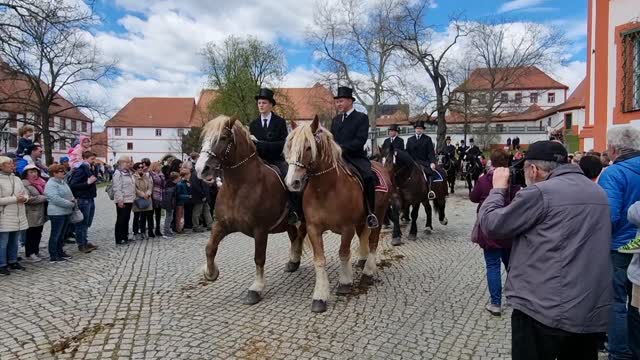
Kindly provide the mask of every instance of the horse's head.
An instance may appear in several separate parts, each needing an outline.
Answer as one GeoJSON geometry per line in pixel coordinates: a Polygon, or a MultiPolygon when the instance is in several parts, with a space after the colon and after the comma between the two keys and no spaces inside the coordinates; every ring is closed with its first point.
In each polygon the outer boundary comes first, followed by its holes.
{"type": "Polygon", "coordinates": [[[196,164],[196,171],[199,178],[207,178],[213,175],[213,171],[232,166],[236,163],[236,158],[255,149],[254,145],[249,139],[249,134],[238,120],[227,116],[220,116],[210,121],[205,125],[203,133],[203,141],[200,156],[196,164]]]}
{"type": "Polygon", "coordinates": [[[289,168],[285,179],[285,183],[291,192],[299,192],[303,190],[309,177],[320,174],[321,172],[337,165],[341,158],[341,151],[339,147],[333,140],[333,135],[319,124],[317,115],[310,124],[295,127],[288,136],[285,147],[285,155],[289,168]]]}

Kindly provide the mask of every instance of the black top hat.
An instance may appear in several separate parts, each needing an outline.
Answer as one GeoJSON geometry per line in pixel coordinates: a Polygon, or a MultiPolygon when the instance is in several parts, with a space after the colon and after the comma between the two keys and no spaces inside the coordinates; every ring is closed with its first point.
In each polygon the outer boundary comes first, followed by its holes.
{"type": "Polygon", "coordinates": [[[474,139],[472,138],[470,138],[469,141],[470,143],[474,143],[474,139]]]}
{"type": "Polygon", "coordinates": [[[265,88],[261,88],[258,95],[254,97],[256,101],[260,99],[264,99],[269,100],[272,104],[274,107],[276,104],[276,102],[274,98],[274,93],[271,89],[265,88]]]}
{"type": "Polygon", "coordinates": [[[396,124],[391,125],[388,129],[388,131],[393,131],[391,130],[398,132],[400,132],[400,129],[398,125],[396,124]]]}
{"type": "Polygon", "coordinates": [[[334,99],[343,98],[348,98],[354,100],[352,101],[356,101],[355,97],[353,97],[353,91],[351,88],[342,86],[344,87],[338,87],[338,91],[336,96],[334,96],[334,99]]]}
{"type": "Polygon", "coordinates": [[[420,128],[425,129],[425,125],[424,121],[420,120],[417,120],[414,124],[414,128],[420,128]]]}
{"type": "Polygon", "coordinates": [[[445,140],[446,141],[452,140],[451,139],[451,137],[449,136],[447,136],[445,140]]]}

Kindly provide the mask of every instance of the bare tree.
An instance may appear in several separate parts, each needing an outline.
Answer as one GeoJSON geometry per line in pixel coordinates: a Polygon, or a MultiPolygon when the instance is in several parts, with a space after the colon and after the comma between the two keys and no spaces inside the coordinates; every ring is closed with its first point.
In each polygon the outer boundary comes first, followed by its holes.
{"type": "Polygon", "coordinates": [[[316,3],[314,26],[308,33],[308,41],[320,58],[320,64],[331,76],[336,85],[348,85],[355,90],[354,96],[360,104],[367,105],[370,126],[375,128],[380,106],[390,97],[396,97],[400,94],[395,90],[395,86],[401,81],[399,69],[393,64],[397,50],[391,26],[400,9],[400,0],[379,0],[369,7],[356,0],[341,0],[336,3],[325,0],[316,3]]]}
{"type": "Polygon", "coordinates": [[[81,88],[89,84],[98,84],[113,73],[116,61],[105,62],[86,29],[97,21],[89,4],[82,2],[75,3],[53,0],[8,0],[0,3],[0,56],[2,63],[1,103],[19,108],[26,113],[32,113],[32,117],[25,116],[21,121],[34,127],[42,137],[47,164],[52,162],[53,144],[61,139],[61,134],[50,127],[49,119],[63,114],[71,110],[85,110],[95,114],[105,114],[104,107],[90,98],[81,88]]]}
{"type": "Polygon", "coordinates": [[[451,20],[449,27],[452,37],[441,44],[436,45],[434,39],[435,29],[427,23],[427,12],[433,5],[432,0],[404,0],[402,6],[402,10],[394,23],[395,42],[405,53],[412,66],[420,68],[426,73],[433,84],[435,101],[433,113],[435,113],[435,121],[437,125],[437,147],[438,151],[444,147],[447,128],[445,117],[451,103],[450,92],[449,70],[447,68],[447,61],[451,51],[462,37],[466,36],[467,32],[463,23],[455,18],[451,20]]]}

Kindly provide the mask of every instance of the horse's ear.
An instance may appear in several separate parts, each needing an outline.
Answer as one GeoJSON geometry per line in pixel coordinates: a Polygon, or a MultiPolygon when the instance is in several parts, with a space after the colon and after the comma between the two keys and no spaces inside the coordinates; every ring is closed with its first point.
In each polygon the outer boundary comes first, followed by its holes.
{"type": "Polygon", "coordinates": [[[317,114],[316,114],[313,121],[312,121],[311,125],[311,129],[313,133],[315,133],[319,127],[319,118],[317,114]]]}
{"type": "Polygon", "coordinates": [[[292,120],[290,121],[292,130],[296,129],[298,125],[297,124],[294,120],[292,120]]]}
{"type": "Polygon", "coordinates": [[[231,117],[233,118],[229,118],[228,122],[228,126],[230,129],[233,128],[233,127],[235,123],[238,119],[235,117],[231,117]]]}

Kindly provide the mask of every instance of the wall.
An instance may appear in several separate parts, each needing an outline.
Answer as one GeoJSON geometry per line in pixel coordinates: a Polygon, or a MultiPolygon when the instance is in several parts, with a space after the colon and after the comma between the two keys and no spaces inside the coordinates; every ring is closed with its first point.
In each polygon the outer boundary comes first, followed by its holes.
{"type": "MultiPolygon", "coordinates": [[[[115,135],[115,128],[107,127],[107,135],[109,148],[108,159],[108,163],[113,163],[122,155],[128,155],[133,157],[134,161],[138,161],[143,158],[148,158],[154,161],[159,160],[167,154],[171,154],[179,158],[182,158],[180,146],[181,143],[177,128],[159,128],[161,131],[161,136],[156,136],[156,128],[143,128],[137,127],[131,128],[134,133],[130,136],[127,135],[127,128],[119,128],[121,132],[120,136],[115,135]],[[133,144],[133,150],[127,150],[127,143],[133,144]],[[114,151],[116,154],[114,158],[114,151]]],[[[183,129],[185,133],[189,131],[189,128],[183,129]]]]}
{"type": "MultiPolygon", "coordinates": [[[[530,102],[530,93],[538,93],[538,101],[536,104],[540,107],[545,110],[558,105],[566,101],[566,90],[562,89],[545,89],[541,90],[520,90],[506,91],[502,92],[509,94],[509,104],[502,104],[499,111],[511,112],[516,111],[521,112],[529,108],[529,107],[535,103],[530,102]],[[514,104],[515,94],[520,92],[522,95],[522,102],[519,104],[514,104]],[[555,100],[552,104],[548,102],[548,93],[555,93],[555,100]]],[[[473,99],[472,103],[474,107],[477,106],[480,110],[481,106],[478,99],[473,99]]],[[[462,94],[458,95],[462,97],[462,94]]]]}

